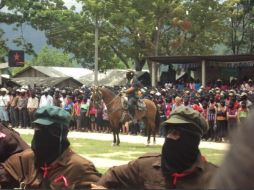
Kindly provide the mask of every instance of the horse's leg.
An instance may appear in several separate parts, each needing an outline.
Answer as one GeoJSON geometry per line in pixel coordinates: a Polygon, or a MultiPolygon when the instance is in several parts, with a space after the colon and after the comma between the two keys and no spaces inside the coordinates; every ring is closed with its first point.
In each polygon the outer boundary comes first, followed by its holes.
{"type": "Polygon", "coordinates": [[[156,131],[154,126],[153,131],[153,143],[155,146],[156,142],[156,131]]]}
{"type": "Polygon", "coordinates": [[[147,145],[150,145],[150,138],[151,134],[150,125],[147,119],[148,118],[144,119],[146,129],[148,138],[147,139],[147,145]]]}
{"type": "Polygon", "coordinates": [[[119,146],[120,144],[120,137],[119,139],[120,128],[121,124],[120,123],[118,129],[116,129],[116,133],[117,139],[116,145],[119,146]]]}
{"type": "Polygon", "coordinates": [[[116,132],[115,127],[112,127],[113,137],[113,141],[112,146],[115,146],[116,144],[116,132]]]}

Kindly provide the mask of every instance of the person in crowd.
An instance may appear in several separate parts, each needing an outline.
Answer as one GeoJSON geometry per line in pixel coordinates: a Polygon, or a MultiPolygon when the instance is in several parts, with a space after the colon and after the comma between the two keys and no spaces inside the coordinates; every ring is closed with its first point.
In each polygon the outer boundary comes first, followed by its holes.
{"type": "Polygon", "coordinates": [[[103,100],[101,100],[97,106],[96,118],[96,122],[97,130],[98,132],[102,132],[103,124],[103,100]]]}
{"type": "Polygon", "coordinates": [[[135,160],[131,161],[127,164],[113,167],[109,169],[93,187],[98,188],[103,187],[117,189],[170,189],[174,188],[181,189],[203,189],[207,188],[212,177],[217,170],[216,166],[206,161],[206,159],[202,156],[198,147],[202,136],[207,131],[208,127],[207,123],[202,115],[198,112],[190,108],[182,106],[173,110],[169,119],[164,124],[166,131],[166,135],[161,154],[157,153],[149,153],[142,156],[135,160]]]}
{"type": "Polygon", "coordinates": [[[105,103],[103,101],[103,115],[102,113],[103,121],[103,131],[107,133],[109,133],[110,129],[109,117],[108,116],[108,111],[105,103]]]}
{"type": "Polygon", "coordinates": [[[212,179],[208,188],[207,189],[254,189],[254,161],[253,163],[254,155],[254,137],[253,139],[254,128],[253,123],[254,113],[252,112],[250,116],[245,125],[237,129],[237,130],[233,136],[230,148],[223,161],[220,167],[215,174],[212,179]]]}
{"type": "Polygon", "coordinates": [[[252,103],[248,98],[248,96],[246,92],[242,92],[241,94],[241,98],[239,99],[241,99],[240,104],[241,105],[244,100],[246,104],[246,105],[248,109],[252,109],[251,108],[253,104],[252,103]]]}
{"type": "Polygon", "coordinates": [[[10,98],[8,94],[9,91],[5,88],[1,88],[0,91],[0,119],[3,124],[7,126],[9,123],[8,107],[9,106],[10,98]]]}
{"type": "Polygon", "coordinates": [[[216,104],[213,97],[212,99],[211,97],[210,102],[208,108],[208,112],[207,117],[209,128],[207,135],[207,140],[213,141],[214,139],[215,141],[215,133],[216,119],[217,111],[216,104]]]}
{"type": "Polygon", "coordinates": [[[172,98],[170,97],[168,98],[166,98],[166,118],[167,120],[170,116],[170,114],[172,110],[172,98]]]}
{"type": "Polygon", "coordinates": [[[229,104],[227,108],[227,120],[228,132],[231,133],[232,133],[233,130],[235,130],[238,124],[238,110],[235,108],[234,103],[232,100],[230,103],[229,101],[229,104]]]}
{"type": "Polygon", "coordinates": [[[18,96],[17,91],[18,91],[20,90],[18,89],[15,91],[14,89],[11,93],[10,102],[10,110],[8,111],[10,111],[9,115],[10,113],[10,118],[11,126],[14,128],[19,126],[19,115],[17,107],[17,103],[19,98],[19,94],[18,96]]]}
{"type": "Polygon", "coordinates": [[[53,97],[53,105],[58,107],[62,108],[62,102],[60,98],[60,93],[58,92],[57,91],[53,97]]]}
{"type": "Polygon", "coordinates": [[[21,89],[20,94],[20,96],[17,103],[17,107],[19,111],[19,123],[21,128],[27,128],[28,126],[28,112],[27,108],[28,100],[26,93],[26,90],[25,89],[21,89]]]}
{"type": "Polygon", "coordinates": [[[196,99],[195,98],[194,103],[192,106],[193,109],[201,113],[203,112],[203,109],[201,104],[200,104],[198,99],[196,99]]]}
{"type": "Polygon", "coordinates": [[[39,100],[36,96],[35,91],[31,91],[30,94],[30,98],[29,96],[27,106],[29,118],[30,121],[34,121],[34,114],[37,109],[38,109],[39,105],[39,100]]]}
{"type": "Polygon", "coordinates": [[[183,101],[181,97],[177,96],[176,98],[175,96],[173,107],[172,105],[172,110],[173,110],[183,105],[183,101]]]}
{"type": "Polygon", "coordinates": [[[70,147],[70,143],[67,137],[71,116],[67,111],[55,106],[45,106],[38,109],[35,113],[34,130],[34,134],[31,145],[31,149],[28,149],[20,153],[15,154],[8,158],[5,162],[0,164],[0,174],[3,174],[0,180],[0,185],[4,184],[6,188],[14,185],[15,184],[22,188],[35,189],[74,189],[89,188],[91,183],[95,183],[99,180],[100,176],[93,163],[75,153],[70,147]]]}
{"type": "Polygon", "coordinates": [[[74,120],[73,116],[74,108],[74,97],[71,95],[67,95],[67,100],[64,104],[64,105],[63,109],[68,112],[69,112],[71,116],[70,129],[72,130],[74,127],[74,120]]]}
{"type": "Polygon", "coordinates": [[[224,99],[223,101],[222,99],[218,105],[217,111],[216,114],[216,139],[214,139],[218,142],[222,142],[227,135],[227,109],[225,103],[224,99]]]}
{"type": "Polygon", "coordinates": [[[88,112],[88,116],[90,119],[90,128],[92,132],[93,132],[97,131],[96,118],[97,113],[97,109],[94,103],[92,102],[91,101],[88,112]]]}
{"type": "Polygon", "coordinates": [[[82,125],[81,125],[83,130],[87,132],[89,128],[89,123],[90,123],[88,115],[89,106],[89,102],[86,97],[87,96],[83,96],[83,101],[81,103],[81,117],[82,125]]]}
{"type": "Polygon", "coordinates": [[[39,107],[50,106],[54,105],[53,104],[53,98],[49,93],[49,89],[45,89],[43,92],[43,94],[40,99],[39,107]]]}
{"type": "Polygon", "coordinates": [[[83,97],[82,96],[78,96],[76,103],[74,104],[74,108],[72,113],[73,115],[73,117],[75,121],[75,126],[77,127],[73,127],[77,129],[76,130],[80,131],[81,129],[81,122],[82,122],[81,118],[82,120],[81,115],[81,106],[83,97]]]}
{"type": "Polygon", "coordinates": [[[241,104],[240,108],[238,110],[238,119],[240,123],[240,126],[243,126],[245,121],[247,120],[249,113],[250,112],[248,106],[247,108],[247,104],[246,101],[242,101],[241,104]]]}

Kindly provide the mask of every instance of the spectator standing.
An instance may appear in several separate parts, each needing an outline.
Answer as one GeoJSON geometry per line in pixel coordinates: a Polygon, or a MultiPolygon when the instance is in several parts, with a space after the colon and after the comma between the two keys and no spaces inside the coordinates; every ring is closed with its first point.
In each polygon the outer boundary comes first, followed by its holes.
{"type": "Polygon", "coordinates": [[[216,104],[213,98],[209,100],[211,101],[210,102],[208,108],[208,113],[207,117],[209,128],[207,135],[208,139],[210,139],[212,142],[215,138],[215,131],[216,121],[216,117],[217,113],[216,104]]]}
{"type": "Polygon", "coordinates": [[[183,105],[183,101],[181,97],[177,96],[175,99],[175,102],[172,107],[172,110],[174,110],[178,107],[182,106],[183,105]]]}
{"type": "MultiPolygon", "coordinates": [[[[17,104],[19,97],[20,96],[18,96],[16,91],[14,91],[11,93],[10,102],[10,119],[11,125],[13,128],[18,127],[19,123],[19,113],[17,108],[17,104]]],[[[16,90],[19,91],[19,90],[20,89],[16,90]]]]}
{"type": "Polygon", "coordinates": [[[101,101],[97,107],[96,122],[98,132],[102,132],[103,120],[103,101],[101,101]]]}
{"type": "Polygon", "coordinates": [[[28,111],[28,113],[30,121],[34,121],[34,114],[37,109],[38,109],[39,105],[39,100],[36,96],[35,91],[31,91],[30,96],[28,99],[27,107],[28,111]]]}
{"type": "Polygon", "coordinates": [[[216,141],[221,142],[222,142],[222,139],[227,136],[227,117],[226,119],[227,113],[227,109],[225,105],[225,101],[223,100],[221,100],[219,104],[217,109],[216,120],[216,141]]]}
{"type": "Polygon", "coordinates": [[[73,100],[74,98],[72,96],[68,95],[67,97],[67,101],[65,103],[63,108],[65,108],[63,109],[70,113],[71,116],[70,127],[72,130],[74,126],[74,120],[73,116],[74,108],[74,104],[73,100]]]}
{"type": "Polygon", "coordinates": [[[227,109],[227,122],[228,130],[231,134],[232,131],[236,129],[238,120],[238,114],[237,110],[234,106],[234,102],[231,101],[231,103],[230,101],[227,109]]]}
{"type": "Polygon", "coordinates": [[[28,127],[28,117],[27,108],[28,98],[26,96],[26,91],[25,89],[21,89],[20,94],[20,96],[17,103],[17,107],[19,111],[19,121],[21,128],[25,128],[28,127]]]}
{"type": "Polygon", "coordinates": [[[8,90],[5,88],[1,88],[0,91],[0,118],[2,123],[6,125],[8,125],[9,120],[8,111],[8,107],[10,99],[9,95],[8,94],[8,90]]]}
{"type": "Polygon", "coordinates": [[[73,113],[73,117],[75,122],[75,127],[73,128],[79,130],[77,131],[81,130],[81,108],[82,100],[82,96],[79,96],[77,99],[77,100],[74,105],[73,113]]]}
{"type": "Polygon", "coordinates": [[[42,94],[39,105],[40,108],[46,106],[53,106],[53,98],[50,94],[49,96],[49,91],[47,89],[43,92],[43,96],[42,94]]]}
{"type": "Polygon", "coordinates": [[[243,124],[247,119],[249,114],[249,110],[246,104],[246,101],[242,101],[241,104],[240,108],[238,110],[238,117],[240,124],[241,127],[243,124]]]}
{"type": "Polygon", "coordinates": [[[91,102],[89,108],[89,112],[88,112],[90,120],[90,127],[92,132],[95,132],[97,129],[96,124],[96,120],[97,110],[95,104],[91,102]]]}
{"type": "Polygon", "coordinates": [[[84,128],[84,131],[88,131],[89,125],[88,108],[89,110],[89,102],[88,102],[86,97],[84,95],[83,100],[81,104],[81,116],[82,120],[81,118],[82,123],[81,125],[83,130],[84,128]]]}
{"type": "Polygon", "coordinates": [[[109,124],[108,111],[105,103],[103,101],[103,115],[102,113],[103,121],[103,132],[109,132],[110,122],[109,124]]]}

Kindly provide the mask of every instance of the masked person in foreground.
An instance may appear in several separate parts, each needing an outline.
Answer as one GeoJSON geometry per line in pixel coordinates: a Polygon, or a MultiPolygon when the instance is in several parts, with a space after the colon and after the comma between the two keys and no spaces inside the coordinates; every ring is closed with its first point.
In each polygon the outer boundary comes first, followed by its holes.
{"type": "Polygon", "coordinates": [[[136,160],[132,161],[125,165],[110,168],[95,185],[94,188],[100,188],[104,187],[109,188],[115,188],[156,189],[170,189],[174,188],[181,189],[202,189],[207,187],[212,175],[214,174],[217,168],[216,166],[206,161],[206,160],[201,154],[198,147],[200,142],[201,137],[208,129],[207,123],[201,114],[191,108],[181,106],[172,111],[171,116],[164,124],[166,132],[166,137],[162,149],[162,154],[152,153],[144,154],[146,155],[140,157],[136,160]]]}
{"type": "Polygon", "coordinates": [[[4,169],[8,174],[4,182],[0,181],[0,184],[5,184],[4,188],[8,188],[8,182],[11,184],[17,182],[19,183],[21,187],[32,188],[55,189],[60,189],[89,188],[91,183],[99,180],[100,175],[97,171],[93,163],[73,152],[70,148],[70,143],[67,137],[70,120],[70,114],[61,108],[54,106],[46,106],[38,109],[35,113],[34,129],[35,130],[31,146],[32,150],[30,149],[14,155],[2,164],[2,170],[4,169]]]}

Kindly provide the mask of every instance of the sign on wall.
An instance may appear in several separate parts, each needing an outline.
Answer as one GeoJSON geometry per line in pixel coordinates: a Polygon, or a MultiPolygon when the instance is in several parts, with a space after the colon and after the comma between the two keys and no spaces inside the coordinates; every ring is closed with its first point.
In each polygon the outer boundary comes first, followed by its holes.
{"type": "Polygon", "coordinates": [[[9,52],[8,59],[9,67],[23,67],[24,65],[24,51],[18,50],[10,50],[9,52]]]}

